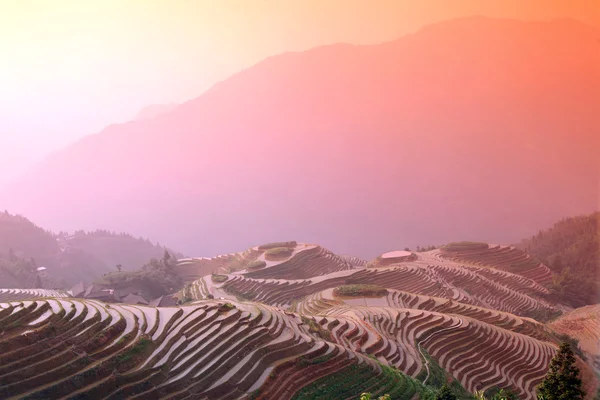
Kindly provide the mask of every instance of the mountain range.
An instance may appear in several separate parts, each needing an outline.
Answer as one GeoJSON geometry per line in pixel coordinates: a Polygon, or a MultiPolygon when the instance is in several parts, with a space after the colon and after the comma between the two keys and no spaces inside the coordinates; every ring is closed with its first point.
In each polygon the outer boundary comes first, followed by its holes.
{"type": "Polygon", "coordinates": [[[107,229],[147,235],[193,255],[220,254],[266,242],[288,238],[320,243],[336,252],[371,258],[387,250],[475,238],[494,243],[513,243],[564,216],[590,212],[599,207],[600,155],[600,29],[571,20],[532,22],[472,17],[435,24],[392,42],[367,46],[339,44],[271,57],[219,83],[195,99],[152,117],[113,125],[49,156],[23,179],[0,193],[0,205],[54,230],[107,229]]]}
{"type": "Polygon", "coordinates": [[[106,273],[122,269],[126,271],[137,270],[153,259],[161,259],[166,251],[179,259],[182,254],[144,239],[125,234],[98,230],[87,232],[78,230],[71,234],[63,232],[56,234],[39,227],[25,217],[0,212],[0,288],[29,288],[33,287],[58,288],[67,288],[80,281],[90,282],[106,273]],[[40,281],[36,281],[37,268],[44,268],[46,276],[40,281]]]}

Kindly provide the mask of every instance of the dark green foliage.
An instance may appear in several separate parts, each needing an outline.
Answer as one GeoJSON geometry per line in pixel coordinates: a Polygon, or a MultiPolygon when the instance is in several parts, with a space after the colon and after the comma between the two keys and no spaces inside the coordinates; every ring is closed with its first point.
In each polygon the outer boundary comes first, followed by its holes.
{"type": "Polygon", "coordinates": [[[316,322],[314,318],[310,317],[302,316],[302,321],[309,326],[309,332],[323,339],[330,341],[332,340],[331,333],[330,331],[324,328],[316,322]]]}
{"type": "Polygon", "coordinates": [[[183,296],[180,301],[180,304],[185,304],[193,301],[194,299],[186,295],[187,296],[183,296]]]}
{"type": "Polygon", "coordinates": [[[243,292],[239,290],[234,286],[229,286],[231,287],[223,287],[224,290],[228,293],[235,296],[238,300],[239,301],[252,301],[256,298],[256,293],[250,291],[244,292],[243,292]]]}
{"type": "Polygon", "coordinates": [[[316,365],[324,363],[328,361],[332,358],[332,354],[327,354],[322,356],[310,359],[307,359],[303,357],[299,357],[296,361],[296,364],[301,367],[305,367],[311,365],[316,365]]]}
{"type": "Polygon", "coordinates": [[[600,301],[599,295],[600,283],[600,238],[599,234],[600,226],[600,211],[586,216],[581,216],[564,219],[558,222],[551,228],[540,232],[536,235],[519,243],[517,247],[536,257],[558,274],[550,289],[559,301],[578,307],[588,304],[594,304],[600,301]]]}
{"type": "Polygon", "coordinates": [[[228,276],[226,275],[212,274],[211,276],[211,280],[215,283],[222,283],[228,280],[228,276]]]}
{"type": "Polygon", "coordinates": [[[549,370],[544,380],[538,387],[538,395],[545,400],[582,400],[585,395],[582,389],[582,382],[579,376],[579,370],[575,364],[576,360],[572,350],[568,343],[562,342],[558,352],[550,363],[549,370]]]}
{"type": "Polygon", "coordinates": [[[275,256],[287,254],[291,253],[293,250],[292,248],[284,247],[278,247],[276,248],[272,248],[268,249],[265,253],[266,256],[275,256]]]}
{"type": "Polygon", "coordinates": [[[120,363],[124,363],[133,358],[137,355],[145,353],[153,344],[153,343],[149,338],[141,337],[136,344],[124,353],[118,356],[117,361],[120,363]]]}
{"type": "Polygon", "coordinates": [[[443,250],[448,251],[466,251],[485,250],[489,248],[489,244],[482,242],[460,241],[462,242],[453,242],[446,245],[442,247],[443,250]]]}
{"type": "Polygon", "coordinates": [[[261,260],[256,260],[252,262],[247,266],[247,269],[251,270],[255,270],[263,268],[266,266],[266,262],[261,260]]]}
{"type": "MultiPolygon", "coordinates": [[[[425,359],[429,364],[429,376],[425,384],[430,387],[437,390],[440,389],[444,386],[449,386],[459,400],[468,400],[472,399],[472,395],[450,374],[440,366],[435,358],[431,357],[425,349],[421,348],[424,355],[425,359]]],[[[419,382],[423,382],[427,375],[427,371],[424,367],[416,378],[419,382]]],[[[428,331],[421,336],[426,338],[432,331],[428,331]]]]}
{"type": "MultiPolygon", "coordinates": [[[[362,393],[359,400],[375,400],[371,393],[365,392],[367,393],[362,393]]],[[[391,398],[389,394],[385,394],[385,395],[377,397],[377,400],[391,400],[391,398]]]]}
{"type": "MultiPolygon", "coordinates": [[[[341,399],[351,397],[359,398],[361,393],[370,391],[372,400],[377,399],[381,396],[389,395],[391,399],[410,399],[414,397],[425,400],[433,399],[433,392],[412,378],[405,375],[397,370],[381,364],[382,373],[378,374],[366,364],[353,364],[337,372],[319,379],[309,385],[305,386],[294,395],[293,399],[300,400],[319,399],[324,400],[341,399]]],[[[311,369],[311,364],[306,367],[311,369]]]]}
{"type": "Polygon", "coordinates": [[[344,285],[336,288],[334,291],[335,294],[341,296],[372,296],[381,297],[387,295],[388,292],[386,288],[377,285],[363,284],[352,284],[350,285],[344,285]]]}
{"type": "Polygon", "coordinates": [[[575,275],[570,268],[564,268],[559,275],[554,275],[553,282],[548,286],[553,298],[560,302],[565,303],[577,308],[590,304],[594,304],[600,301],[599,296],[600,285],[597,280],[592,282],[593,276],[579,275],[575,275]]]}
{"type": "Polygon", "coordinates": [[[457,400],[456,396],[452,391],[449,386],[445,385],[441,387],[441,388],[436,395],[435,400],[457,400]]]}
{"type": "Polygon", "coordinates": [[[510,391],[504,389],[500,389],[500,390],[497,394],[496,393],[492,399],[493,400],[517,400],[517,398],[515,394],[510,391]]]}
{"type": "Polygon", "coordinates": [[[287,242],[276,242],[264,244],[258,247],[259,250],[266,250],[270,249],[283,247],[284,248],[294,248],[298,245],[296,241],[289,241],[287,242]]]}
{"type": "Polygon", "coordinates": [[[562,315],[562,312],[558,310],[546,309],[540,309],[536,310],[531,310],[527,312],[523,313],[523,316],[528,317],[540,322],[546,323],[551,321],[557,318],[562,315]]]}
{"type": "Polygon", "coordinates": [[[431,246],[426,246],[420,247],[422,246],[417,246],[416,252],[424,252],[434,250],[437,248],[435,245],[429,245],[431,246]]]}
{"type": "Polygon", "coordinates": [[[510,391],[502,388],[500,389],[496,387],[493,387],[485,391],[485,398],[492,400],[518,400],[518,399],[515,394],[510,391]]]}
{"type": "Polygon", "coordinates": [[[232,303],[226,302],[228,303],[226,303],[221,306],[222,308],[222,309],[226,310],[230,310],[236,308],[232,303]]]}
{"type": "Polygon", "coordinates": [[[556,338],[562,342],[566,342],[574,353],[583,360],[585,361],[587,358],[579,346],[579,340],[570,336],[566,334],[558,334],[556,338]]]}
{"type": "Polygon", "coordinates": [[[137,271],[114,272],[107,274],[93,283],[114,289],[120,289],[130,287],[136,288],[148,299],[152,299],[164,295],[172,293],[182,288],[184,284],[180,277],[173,271],[173,267],[176,261],[172,258],[167,261],[153,259],[137,271]]]}

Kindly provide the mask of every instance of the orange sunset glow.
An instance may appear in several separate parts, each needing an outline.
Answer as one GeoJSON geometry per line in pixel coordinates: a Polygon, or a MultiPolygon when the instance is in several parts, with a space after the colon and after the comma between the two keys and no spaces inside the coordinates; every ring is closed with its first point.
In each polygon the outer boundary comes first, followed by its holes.
{"type": "Polygon", "coordinates": [[[0,399],[146,399],[593,400],[600,394],[600,31],[600,0],[1,0],[0,17],[0,399]]]}

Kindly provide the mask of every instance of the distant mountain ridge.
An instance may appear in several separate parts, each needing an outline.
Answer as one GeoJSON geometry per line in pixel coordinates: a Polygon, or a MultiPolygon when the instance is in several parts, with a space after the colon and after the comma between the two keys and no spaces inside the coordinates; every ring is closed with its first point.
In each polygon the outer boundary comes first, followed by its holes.
{"type": "Polygon", "coordinates": [[[152,258],[161,259],[166,249],[175,257],[183,257],[180,253],[143,239],[124,234],[118,234],[106,231],[96,231],[90,232],[78,231],[71,235],[64,233],[54,234],[39,227],[24,217],[0,212],[0,288],[28,288],[32,287],[67,288],[80,281],[90,282],[108,272],[116,270],[118,265],[125,270],[135,270],[140,268],[152,258]],[[47,278],[36,281],[36,268],[47,267],[47,278]]]}
{"type": "Polygon", "coordinates": [[[370,258],[386,249],[471,238],[494,243],[511,243],[564,216],[593,211],[598,205],[600,122],[600,61],[599,30],[571,20],[534,23],[474,17],[435,24],[393,42],[370,46],[335,45],[272,57],[221,82],[200,97],[156,118],[114,125],[53,155],[21,182],[0,194],[0,202],[55,230],[103,229],[143,233],[195,255],[220,254],[285,237],[309,239],[337,252],[370,258]]]}
{"type": "Polygon", "coordinates": [[[142,120],[151,119],[174,110],[179,104],[173,103],[168,104],[154,104],[143,108],[136,116],[133,120],[136,121],[142,120]]]}
{"type": "Polygon", "coordinates": [[[583,215],[562,219],[546,230],[541,230],[535,235],[520,242],[517,247],[538,258],[553,269],[555,273],[560,274],[551,288],[554,295],[562,301],[577,307],[600,302],[600,211],[589,215],[583,215]]]}

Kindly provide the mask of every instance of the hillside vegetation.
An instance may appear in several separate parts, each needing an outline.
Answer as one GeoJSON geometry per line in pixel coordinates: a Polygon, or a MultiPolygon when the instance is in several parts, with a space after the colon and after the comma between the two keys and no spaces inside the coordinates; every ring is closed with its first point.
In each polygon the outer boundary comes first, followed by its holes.
{"type": "Polygon", "coordinates": [[[11,253],[19,257],[29,258],[33,258],[42,265],[51,260],[61,251],[54,235],[50,232],[39,227],[23,216],[17,215],[12,215],[5,210],[0,216],[0,253],[6,254],[11,253]]]}
{"type": "MultiPolygon", "coordinates": [[[[23,216],[13,215],[6,211],[0,214],[0,287],[23,288],[37,287],[56,288],[67,288],[80,281],[90,282],[108,272],[115,271],[119,268],[126,270],[137,270],[153,258],[160,259],[167,248],[153,244],[148,240],[134,237],[130,235],[99,230],[91,232],[77,231],[72,235],[62,232],[57,234],[44,230],[23,216]],[[37,267],[47,267],[46,276],[39,281],[36,272],[37,267]]],[[[182,255],[170,250],[172,256],[178,258],[182,255]]]]}
{"type": "Polygon", "coordinates": [[[558,221],[551,229],[541,230],[534,236],[521,242],[517,246],[540,260],[550,267],[557,275],[550,287],[552,293],[562,301],[577,307],[600,302],[600,211],[589,215],[568,218],[558,221]]]}
{"type": "Polygon", "coordinates": [[[181,289],[184,284],[183,280],[173,271],[177,261],[169,253],[165,251],[163,258],[151,260],[138,270],[132,271],[116,271],[106,274],[101,278],[97,279],[94,283],[111,289],[119,289],[132,288],[136,289],[147,299],[153,299],[163,295],[171,294],[181,289]]]}
{"type": "Polygon", "coordinates": [[[160,259],[163,255],[164,251],[167,250],[176,258],[182,258],[182,254],[162,246],[153,244],[150,240],[135,237],[125,233],[117,233],[104,230],[96,230],[91,232],[77,231],[72,235],[60,237],[68,248],[80,250],[100,260],[111,268],[117,265],[121,265],[123,269],[128,270],[138,269],[142,265],[149,260],[153,258],[160,259]]]}

